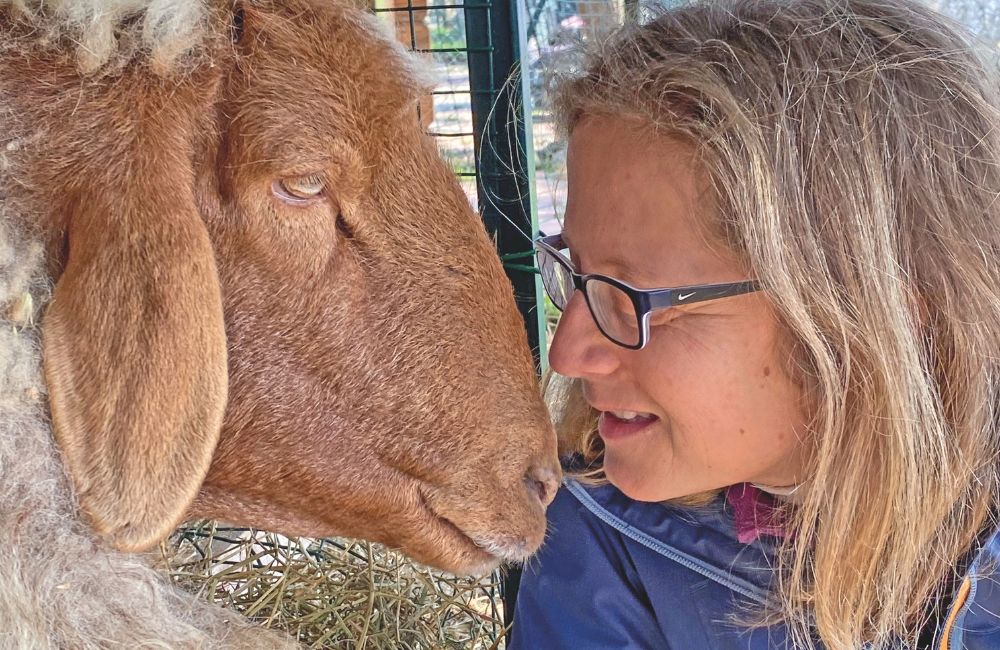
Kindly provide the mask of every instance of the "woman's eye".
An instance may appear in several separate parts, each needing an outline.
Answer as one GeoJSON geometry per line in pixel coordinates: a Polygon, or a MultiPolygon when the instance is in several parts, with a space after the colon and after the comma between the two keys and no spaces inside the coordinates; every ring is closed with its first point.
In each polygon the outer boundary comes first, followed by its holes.
{"type": "Polygon", "coordinates": [[[289,204],[299,206],[309,204],[323,197],[325,190],[325,181],[322,175],[312,175],[275,180],[272,184],[272,193],[279,199],[289,204]]]}

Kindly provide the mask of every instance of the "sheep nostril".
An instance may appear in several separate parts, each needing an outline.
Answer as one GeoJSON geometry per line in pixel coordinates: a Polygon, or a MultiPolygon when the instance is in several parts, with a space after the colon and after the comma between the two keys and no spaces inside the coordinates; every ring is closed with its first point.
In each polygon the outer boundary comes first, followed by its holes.
{"type": "Polygon", "coordinates": [[[560,482],[560,477],[558,472],[546,467],[533,466],[529,469],[524,478],[525,483],[531,492],[537,496],[543,507],[547,507],[551,503],[554,498],[560,482]]]}

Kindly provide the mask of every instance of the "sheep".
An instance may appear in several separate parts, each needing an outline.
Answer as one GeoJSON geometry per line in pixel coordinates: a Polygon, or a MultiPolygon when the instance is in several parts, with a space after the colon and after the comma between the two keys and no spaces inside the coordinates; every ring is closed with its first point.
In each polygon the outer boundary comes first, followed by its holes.
{"type": "Polygon", "coordinates": [[[461,574],[487,571],[501,561],[526,559],[544,539],[544,511],[560,479],[553,431],[539,394],[522,324],[495,250],[455,179],[411,114],[425,88],[414,65],[366,13],[345,0],[0,0],[0,519],[0,648],[283,647],[292,642],[172,589],[142,555],[186,519],[216,518],[293,535],[363,537],[399,548],[418,561],[461,574]]]}

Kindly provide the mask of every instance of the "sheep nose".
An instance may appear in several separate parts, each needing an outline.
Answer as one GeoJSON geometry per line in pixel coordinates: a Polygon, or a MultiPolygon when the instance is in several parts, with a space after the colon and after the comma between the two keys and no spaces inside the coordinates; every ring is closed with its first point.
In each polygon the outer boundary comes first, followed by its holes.
{"type": "Polygon", "coordinates": [[[536,495],[543,507],[547,507],[554,498],[561,482],[561,472],[556,464],[555,468],[547,464],[536,464],[531,465],[525,475],[524,480],[530,492],[536,495]]]}

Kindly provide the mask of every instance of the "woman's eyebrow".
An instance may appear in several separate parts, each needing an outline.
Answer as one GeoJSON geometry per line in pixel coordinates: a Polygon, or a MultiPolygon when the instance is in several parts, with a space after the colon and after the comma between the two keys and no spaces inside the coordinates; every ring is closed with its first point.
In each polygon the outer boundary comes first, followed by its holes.
{"type": "MultiPolygon", "coordinates": [[[[604,264],[609,268],[611,276],[631,283],[637,283],[650,286],[645,288],[659,288],[667,285],[660,283],[651,283],[648,274],[644,273],[638,268],[630,260],[616,256],[603,260],[604,264]]],[[[582,262],[579,258],[579,253],[575,251],[567,232],[563,230],[560,234],[564,248],[569,250],[572,257],[576,257],[577,272],[583,273],[590,272],[583,268],[582,262]]]]}

